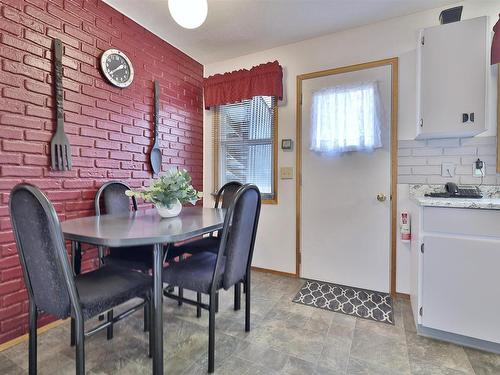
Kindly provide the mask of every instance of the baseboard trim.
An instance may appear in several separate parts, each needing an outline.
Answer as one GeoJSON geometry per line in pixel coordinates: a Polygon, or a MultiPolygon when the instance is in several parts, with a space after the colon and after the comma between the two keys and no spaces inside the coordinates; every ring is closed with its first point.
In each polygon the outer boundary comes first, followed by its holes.
{"type": "MultiPolygon", "coordinates": [[[[28,340],[29,336],[29,334],[25,334],[23,335],[6,342],[2,344],[0,344],[0,352],[4,351],[18,344],[28,340]]],[[[65,320],[57,320],[55,321],[47,324],[37,329],[37,335],[42,334],[46,332],[51,329],[55,328],[65,323],[67,321],[65,320]]]]}
{"type": "Polygon", "coordinates": [[[297,278],[297,276],[295,273],[291,273],[280,271],[264,268],[256,267],[252,266],[251,268],[253,271],[267,273],[273,274],[277,275],[282,276],[297,278]]]}
{"type": "Polygon", "coordinates": [[[397,292],[395,295],[395,297],[401,299],[410,300],[410,295],[405,293],[401,293],[397,292]]]}

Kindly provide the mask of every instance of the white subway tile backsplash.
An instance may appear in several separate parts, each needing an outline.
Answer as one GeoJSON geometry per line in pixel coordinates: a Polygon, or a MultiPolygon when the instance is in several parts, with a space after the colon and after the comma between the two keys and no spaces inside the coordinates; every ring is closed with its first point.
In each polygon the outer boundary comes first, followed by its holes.
{"type": "Polygon", "coordinates": [[[412,173],[412,167],[408,166],[398,166],[398,175],[411,175],[412,173]]]}
{"type": "Polygon", "coordinates": [[[398,183],[403,184],[424,184],[428,181],[427,180],[425,176],[411,176],[401,175],[403,176],[398,176],[398,183]]]}
{"type": "Polygon", "coordinates": [[[464,138],[460,140],[460,144],[463,146],[478,145],[492,145],[496,144],[496,137],[473,137],[471,138],[464,138]]]}
{"type": "Polygon", "coordinates": [[[443,185],[449,182],[453,182],[458,183],[459,181],[459,176],[449,177],[445,177],[434,175],[432,176],[428,176],[427,181],[428,184],[436,184],[443,185]]]}
{"type": "Polygon", "coordinates": [[[402,149],[403,148],[411,148],[426,147],[426,143],[425,141],[409,140],[402,140],[398,141],[398,148],[402,149]]]}
{"type": "MultiPolygon", "coordinates": [[[[481,182],[481,178],[477,177],[472,177],[472,175],[468,176],[460,176],[460,184],[467,185],[479,185],[481,182]]],[[[482,183],[488,185],[496,185],[498,182],[496,176],[487,176],[483,178],[482,183]]]]}
{"type": "Polygon", "coordinates": [[[399,148],[398,151],[398,155],[399,157],[404,156],[411,156],[412,154],[412,149],[410,148],[402,148],[404,149],[399,148]]]}
{"type": "MultiPolygon", "coordinates": [[[[462,156],[461,159],[461,164],[471,164],[475,162],[478,158],[478,156],[462,156]]],[[[496,155],[494,156],[481,156],[480,159],[486,163],[489,164],[495,164],[496,162],[496,155]]]]}
{"type": "Polygon", "coordinates": [[[427,146],[430,147],[459,147],[460,143],[460,139],[456,138],[451,138],[449,139],[432,139],[427,141],[427,146]]]}
{"type": "Polygon", "coordinates": [[[399,157],[398,160],[398,165],[426,165],[427,163],[427,159],[424,157],[399,157]]]}
{"type": "Polygon", "coordinates": [[[496,156],[496,145],[481,145],[477,147],[478,151],[478,156],[496,156]]]}
{"type": "Polygon", "coordinates": [[[412,167],[412,174],[415,175],[440,175],[441,173],[441,167],[439,166],[416,166],[412,167]]]}
{"type": "Polygon", "coordinates": [[[413,149],[412,155],[416,156],[439,156],[443,154],[443,149],[441,148],[434,148],[426,147],[424,148],[419,148],[413,149]]]}
{"type": "Polygon", "coordinates": [[[478,157],[486,163],[486,175],[483,179],[483,184],[494,185],[500,185],[500,174],[496,174],[496,137],[475,137],[460,139],[436,139],[424,141],[410,140],[403,140],[398,142],[399,147],[398,164],[398,183],[405,184],[443,184],[450,181],[462,184],[470,184],[477,185],[481,183],[481,178],[472,176],[472,165],[478,157]],[[456,168],[454,178],[441,177],[441,163],[453,163],[456,168]]]}
{"type": "Polygon", "coordinates": [[[461,163],[461,158],[458,156],[440,156],[438,157],[428,157],[427,160],[427,164],[430,165],[440,165],[443,163],[452,163],[456,165],[462,164],[461,163]]]}
{"type": "Polygon", "coordinates": [[[460,175],[464,175],[468,176],[472,175],[472,162],[471,164],[461,165],[457,166],[455,170],[455,174],[460,175]]]}
{"type": "Polygon", "coordinates": [[[461,147],[449,148],[445,148],[444,151],[444,155],[477,155],[477,147],[463,146],[461,147]]]}

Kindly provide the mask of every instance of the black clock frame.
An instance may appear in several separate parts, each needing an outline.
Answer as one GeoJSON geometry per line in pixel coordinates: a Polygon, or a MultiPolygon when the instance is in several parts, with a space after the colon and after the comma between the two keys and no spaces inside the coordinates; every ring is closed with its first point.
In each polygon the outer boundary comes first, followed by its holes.
{"type": "Polygon", "coordinates": [[[134,69],[132,64],[129,58],[121,51],[117,49],[107,49],[101,56],[100,63],[102,72],[108,81],[113,85],[120,88],[125,88],[129,86],[133,82],[134,76],[134,69]],[[119,82],[115,80],[109,73],[106,68],[106,61],[108,57],[116,54],[123,58],[127,64],[130,72],[129,78],[124,82],[119,82]]]}

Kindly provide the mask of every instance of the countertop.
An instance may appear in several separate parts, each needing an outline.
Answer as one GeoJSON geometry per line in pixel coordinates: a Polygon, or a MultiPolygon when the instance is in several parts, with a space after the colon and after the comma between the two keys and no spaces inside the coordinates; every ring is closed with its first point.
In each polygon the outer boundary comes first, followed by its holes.
{"type": "Polygon", "coordinates": [[[439,207],[463,208],[480,209],[487,209],[500,210],[500,198],[463,199],[465,198],[439,198],[429,197],[415,196],[411,198],[420,206],[439,207]]]}
{"type": "Polygon", "coordinates": [[[433,207],[463,208],[480,209],[500,210],[500,186],[481,186],[480,189],[483,195],[482,199],[452,198],[426,197],[425,194],[431,192],[442,191],[444,186],[434,185],[410,185],[410,198],[420,206],[433,207]]]}

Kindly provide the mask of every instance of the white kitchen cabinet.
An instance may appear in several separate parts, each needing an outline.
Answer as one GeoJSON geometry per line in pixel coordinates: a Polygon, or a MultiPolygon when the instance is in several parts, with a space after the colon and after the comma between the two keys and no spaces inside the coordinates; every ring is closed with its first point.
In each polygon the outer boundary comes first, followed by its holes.
{"type": "Polygon", "coordinates": [[[487,29],[488,17],[479,17],[471,19],[444,25],[435,26],[421,30],[417,51],[417,139],[460,137],[467,137],[476,135],[486,130],[487,60],[488,36],[487,29]]]}
{"type": "Polygon", "coordinates": [[[496,208],[490,209],[474,208],[480,202],[471,201],[470,208],[453,207],[454,202],[451,197],[444,206],[435,207],[430,199],[413,201],[409,208],[412,217],[411,224],[412,231],[410,285],[412,309],[419,334],[500,353],[500,273],[498,269],[500,262],[500,209],[496,208]]]}
{"type": "Polygon", "coordinates": [[[500,286],[500,273],[498,269],[500,262],[500,241],[494,240],[471,238],[466,239],[450,236],[430,235],[424,237],[423,271],[422,280],[422,325],[426,327],[493,342],[500,342],[500,300],[498,293],[498,286],[500,286]]]}

